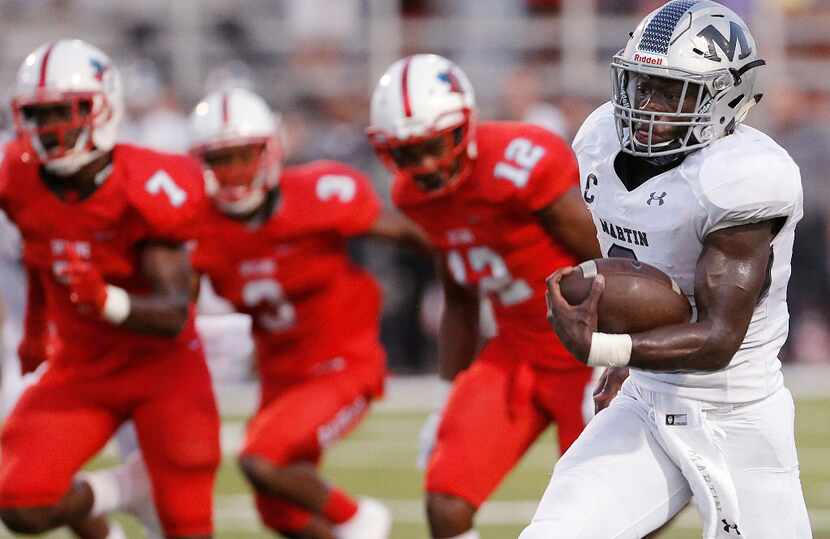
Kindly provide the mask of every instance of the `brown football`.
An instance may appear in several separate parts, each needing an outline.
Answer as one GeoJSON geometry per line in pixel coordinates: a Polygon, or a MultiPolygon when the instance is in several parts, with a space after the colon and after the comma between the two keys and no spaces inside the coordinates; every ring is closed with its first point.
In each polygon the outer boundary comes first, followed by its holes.
{"type": "Polygon", "coordinates": [[[654,266],[628,258],[604,258],[584,262],[560,281],[561,294],[572,305],[581,303],[588,296],[594,276],[598,273],[605,277],[605,287],[598,305],[598,330],[607,333],[635,333],[673,324],[688,322],[692,314],[691,305],[672,278],[654,266]]]}

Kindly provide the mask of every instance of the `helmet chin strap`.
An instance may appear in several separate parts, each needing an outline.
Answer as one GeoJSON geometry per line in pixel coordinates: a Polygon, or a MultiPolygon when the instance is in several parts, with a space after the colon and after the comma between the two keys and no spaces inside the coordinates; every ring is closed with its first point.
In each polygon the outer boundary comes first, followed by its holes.
{"type": "Polygon", "coordinates": [[[86,147],[90,134],[88,129],[84,129],[76,142],[75,146],[69,154],[58,158],[49,159],[46,152],[38,136],[32,136],[32,144],[42,161],[44,166],[49,172],[58,176],[69,176],[74,174],[82,168],[102,155],[107,152],[99,149],[87,150],[82,149],[86,147]]]}
{"type": "Polygon", "coordinates": [[[684,153],[678,153],[662,156],[658,156],[646,157],[642,158],[647,162],[655,166],[661,167],[666,166],[677,161],[681,160],[688,154],[684,153]]]}
{"type": "Polygon", "coordinates": [[[266,189],[256,189],[250,193],[250,195],[240,200],[230,202],[216,201],[221,211],[232,216],[240,216],[248,214],[254,211],[264,202],[266,195],[266,189]]]}
{"type": "Polygon", "coordinates": [[[69,176],[74,174],[86,165],[93,161],[105,153],[101,150],[95,150],[78,154],[69,155],[61,158],[53,159],[45,162],[44,167],[50,172],[58,176],[69,176]]]}
{"type": "MultiPolygon", "coordinates": [[[[641,156],[639,158],[655,166],[666,166],[685,157],[687,152],[674,153],[674,154],[654,156],[641,156]]],[[[681,147],[681,138],[676,138],[672,140],[662,143],[652,145],[652,148],[658,147],[662,150],[668,150],[681,147]]],[[[635,137],[634,142],[635,145],[640,147],[644,151],[648,151],[647,145],[640,144],[635,137]]]]}
{"type": "MultiPolygon", "coordinates": [[[[683,159],[693,150],[682,152],[666,155],[639,157],[643,160],[655,166],[661,167],[666,166],[683,159]]],[[[652,149],[669,150],[680,148],[683,144],[684,137],[677,137],[672,140],[651,145],[652,149]]],[[[647,145],[640,143],[634,136],[633,140],[634,146],[638,146],[646,153],[649,149],[647,145]]],[[[696,138],[692,135],[689,141],[690,143],[696,138]]]]}

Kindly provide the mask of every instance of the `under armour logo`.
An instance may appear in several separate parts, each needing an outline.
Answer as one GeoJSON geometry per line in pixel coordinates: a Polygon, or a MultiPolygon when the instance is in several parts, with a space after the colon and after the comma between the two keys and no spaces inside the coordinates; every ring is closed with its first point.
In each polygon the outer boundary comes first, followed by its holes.
{"type": "Polygon", "coordinates": [[[665,203],[663,199],[667,196],[667,192],[663,192],[658,196],[656,192],[652,192],[649,199],[647,200],[647,204],[650,206],[653,202],[657,202],[660,207],[665,203]]]}
{"type": "Polygon", "coordinates": [[[741,534],[738,528],[738,524],[730,524],[726,519],[722,519],[722,523],[724,524],[724,531],[728,533],[728,534],[731,533],[731,530],[734,530],[739,537],[741,534]]]}

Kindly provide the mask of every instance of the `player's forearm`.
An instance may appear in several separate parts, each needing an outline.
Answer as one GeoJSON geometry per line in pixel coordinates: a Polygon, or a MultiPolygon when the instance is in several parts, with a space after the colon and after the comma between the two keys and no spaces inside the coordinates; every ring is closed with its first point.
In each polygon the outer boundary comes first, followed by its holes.
{"type": "Polygon", "coordinates": [[[129,314],[122,324],[126,328],[141,333],[166,337],[175,337],[182,331],[189,317],[189,299],[186,293],[179,294],[154,294],[147,296],[129,295],[129,314]]]}
{"type": "Polygon", "coordinates": [[[477,309],[466,308],[458,305],[447,304],[442,317],[439,332],[438,352],[439,362],[439,374],[443,379],[451,381],[460,372],[466,369],[474,359],[478,345],[479,333],[477,309]]]}
{"type": "Polygon", "coordinates": [[[390,211],[383,211],[369,231],[370,236],[394,242],[405,247],[427,254],[431,252],[431,246],[425,233],[415,224],[401,215],[390,211]]]}
{"type": "Polygon", "coordinates": [[[723,325],[708,321],[676,325],[631,335],[632,348],[629,366],[639,369],[657,371],[716,371],[725,368],[740,346],[740,340],[733,338],[730,332],[724,330],[723,325]]]}

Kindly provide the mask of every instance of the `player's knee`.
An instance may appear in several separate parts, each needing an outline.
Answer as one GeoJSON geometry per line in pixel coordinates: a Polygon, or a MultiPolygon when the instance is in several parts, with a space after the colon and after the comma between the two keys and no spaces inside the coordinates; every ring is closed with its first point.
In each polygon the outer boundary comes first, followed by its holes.
{"type": "Polygon", "coordinates": [[[41,507],[37,508],[6,508],[0,509],[0,518],[7,528],[15,533],[24,534],[37,534],[45,532],[53,527],[52,522],[54,518],[54,508],[50,507],[41,507]]]}
{"type": "Polygon", "coordinates": [[[427,493],[426,508],[430,526],[434,535],[449,536],[461,534],[471,529],[473,525],[473,520],[476,510],[469,502],[458,497],[447,494],[433,493],[427,493]]]}
{"type": "Polygon", "coordinates": [[[221,449],[218,442],[214,444],[211,440],[205,440],[205,444],[195,444],[201,447],[188,448],[186,451],[180,450],[167,452],[166,457],[166,462],[170,469],[190,474],[193,473],[212,473],[219,469],[221,462],[221,449]]]}

